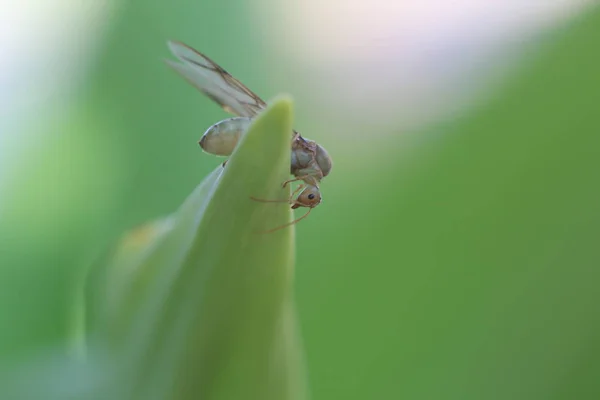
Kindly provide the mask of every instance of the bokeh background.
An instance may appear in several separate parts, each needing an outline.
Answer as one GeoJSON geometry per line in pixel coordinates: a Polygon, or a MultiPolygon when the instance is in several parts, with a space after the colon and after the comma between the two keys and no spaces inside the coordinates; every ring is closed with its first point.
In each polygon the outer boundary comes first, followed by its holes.
{"type": "Polygon", "coordinates": [[[227,115],[165,66],[167,39],[179,39],[202,51],[267,100],[280,93],[291,93],[296,101],[296,129],[327,147],[334,161],[333,173],[322,182],[323,204],[297,226],[296,295],[313,399],[599,399],[600,318],[599,314],[600,162],[600,12],[593,1],[464,0],[444,3],[431,0],[316,1],[222,0],[160,2],[155,0],[95,1],[2,2],[0,17],[0,359],[5,369],[55,348],[75,353],[80,349],[73,343],[74,287],[85,266],[126,229],[172,212],[221,160],[201,152],[196,142],[206,128],[227,115]]]}

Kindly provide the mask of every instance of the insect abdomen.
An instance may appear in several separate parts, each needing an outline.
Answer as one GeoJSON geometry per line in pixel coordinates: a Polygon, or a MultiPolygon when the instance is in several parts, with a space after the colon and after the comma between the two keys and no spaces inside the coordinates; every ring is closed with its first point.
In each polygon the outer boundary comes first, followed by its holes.
{"type": "Polygon", "coordinates": [[[247,129],[251,122],[251,118],[241,117],[236,117],[224,120],[217,123],[208,128],[199,142],[202,149],[208,153],[221,156],[226,156],[231,155],[237,144],[241,136],[247,129]]]}

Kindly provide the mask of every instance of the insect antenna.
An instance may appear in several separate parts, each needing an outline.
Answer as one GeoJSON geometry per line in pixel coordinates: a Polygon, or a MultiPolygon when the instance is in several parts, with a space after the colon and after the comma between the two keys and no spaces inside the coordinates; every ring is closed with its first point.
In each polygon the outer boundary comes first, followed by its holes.
{"type": "Polygon", "coordinates": [[[308,208],[308,210],[305,214],[298,218],[290,222],[275,228],[265,231],[257,232],[260,233],[265,234],[274,232],[278,230],[282,229],[295,224],[309,215],[312,209],[313,208],[308,208]]]}
{"type": "Polygon", "coordinates": [[[258,202],[273,203],[289,203],[289,201],[288,199],[282,200],[277,200],[261,199],[251,196],[250,195],[250,199],[251,199],[258,202]]]}

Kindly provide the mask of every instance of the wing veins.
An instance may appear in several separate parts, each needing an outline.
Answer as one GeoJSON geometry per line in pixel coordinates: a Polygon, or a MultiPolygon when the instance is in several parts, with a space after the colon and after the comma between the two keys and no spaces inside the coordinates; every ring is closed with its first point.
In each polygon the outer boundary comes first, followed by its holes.
{"type": "MultiPolygon", "coordinates": [[[[183,45],[198,55],[210,65],[203,64],[183,55],[179,57],[181,60],[193,65],[218,74],[219,76],[227,86],[250,97],[256,104],[251,103],[240,99],[235,99],[241,104],[246,106],[247,111],[253,112],[255,114],[266,106],[266,103],[262,99],[229,73],[224,69],[205,55],[186,45],[183,45]]],[[[210,98],[214,101],[214,98],[210,98]]],[[[222,102],[216,102],[220,104],[222,102]]]]}
{"type": "MultiPolygon", "coordinates": [[[[252,117],[256,116],[259,112],[267,106],[266,102],[253,92],[241,82],[212,60],[207,56],[187,45],[183,43],[175,41],[170,41],[169,46],[174,55],[185,64],[176,64],[170,61],[167,63],[173,67],[175,65],[188,66],[186,72],[175,67],[175,71],[183,77],[206,96],[219,105],[226,111],[232,114],[241,116],[252,117]],[[225,86],[223,87],[209,76],[213,73],[217,74],[221,79],[225,86]],[[197,71],[193,72],[195,68],[199,68],[203,70],[208,71],[208,75],[197,71]],[[236,96],[236,93],[247,96],[250,100],[236,96]],[[191,55],[186,55],[185,50],[191,52],[191,55]],[[197,56],[198,61],[190,57],[197,56]],[[235,92],[233,93],[225,88],[229,88],[235,92]],[[211,83],[216,87],[210,87],[211,83]]],[[[294,130],[292,134],[300,140],[304,140],[298,132],[294,130]]]]}

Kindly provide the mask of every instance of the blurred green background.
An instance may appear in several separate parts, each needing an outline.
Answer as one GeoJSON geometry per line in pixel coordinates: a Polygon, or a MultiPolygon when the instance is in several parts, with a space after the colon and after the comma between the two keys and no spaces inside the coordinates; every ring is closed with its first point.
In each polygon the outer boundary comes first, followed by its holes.
{"type": "MultiPolygon", "coordinates": [[[[352,132],[340,130],[326,108],[314,120],[303,105],[312,102],[310,95],[293,93],[298,109],[295,125],[306,136],[326,146],[334,161],[333,173],[322,182],[324,203],[297,226],[296,295],[313,399],[596,399],[600,397],[599,286],[600,190],[597,182],[600,169],[600,12],[591,10],[551,31],[531,47],[511,77],[498,86],[483,100],[449,119],[422,125],[409,134],[401,131],[401,121],[385,121],[385,134],[369,132],[367,119],[352,132]]],[[[71,351],[74,284],[84,268],[125,229],[172,212],[221,160],[201,152],[196,142],[207,127],[228,116],[164,66],[167,39],[180,39],[207,54],[267,100],[285,89],[273,85],[283,81],[285,63],[267,48],[251,18],[255,5],[246,1],[165,2],[134,0],[113,6],[102,26],[98,48],[85,59],[69,60],[86,66],[84,76],[67,100],[54,97],[42,99],[42,112],[27,117],[24,151],[9,164],[0,199],[0,358],[7,369],[56,345],[71,351]]],[[[302,81],[301,67],[286,79],[302,81]]]]}

